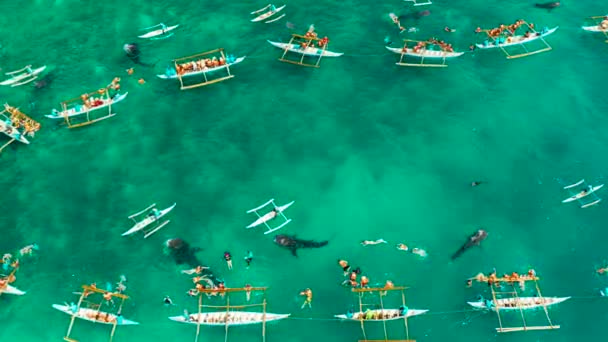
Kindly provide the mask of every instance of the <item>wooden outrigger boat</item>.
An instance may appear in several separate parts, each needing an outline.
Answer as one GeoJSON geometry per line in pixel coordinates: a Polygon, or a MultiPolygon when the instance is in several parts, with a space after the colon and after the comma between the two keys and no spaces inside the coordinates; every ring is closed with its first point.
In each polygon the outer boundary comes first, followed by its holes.
{"type": "Polygon", "coordinates": [[[140,37],[138,38],[156,40],[165,39],[173,36],[173,30],[179,27],[179,24],[171,26],[167,26],[163,23],[161,23],[156,25],[141,29],[142,30],[146,30],[155,29],[137,37],[140,37]]]}
{"type": "Polygon", "coordinates": [[[264,234],[269,234],[282,228],[286,225],[292,221],[286,217],[283,212],[292,205],[296,201],[293,201],[281,206],[276,206],[273,199],[272,199],[258,207],[247,211],[247,213],[255,213],[258,219],[246,227],[247,229],[254,228],[262,224],[266,226],[267,230],[264,234]],[[268,225],[268,221],[280,216],[284,219],[283,223],[276,227],[272,228],[268,225]],[[259,215],[258,211],[270,205],[272,206],[272,210],[267,213],[263,215],[259,215]]]}
{"type": "Polygon", "coordinates": [[[23,113],[17,108],[11,106],[5,103],[4,106],[4,110],[0,114],[0,132],[9,137],[11,139],[0,147],[0,152],[14,141],[18,141],[24,144],[30,144],[26,137],[27,136],[33,137],[40,128],[40,124],[23,113]]]}
{"type": "Polygon", "coordinates": [[[570,297],[513,297],[509,298],[501,298],[489,301],[480,300],[475,302],[466,302],[471,306],[475,308],[487,310],[528,310],[542,308],[558,304],[572,298],[570,297]]]}
{"type": "Polygon", "coordinates": [[[373,310],[360,311],[352,314],[344,314],[334,315],[335,318],[346,320],[359,321],[363,320],[368,321],[388,321],[402,319],[411,317],[421,315],[429,311],[428,310],[406,309],[375,309],[373,310]]]}
{"type": "Polygon", "coordinates": [[[64,340],[70,342],[79,342],[71,337],[70,337],[76,318],[95,323],[107,325],[112,325],[112,328],[109,341],[112,341],[116,331],[117,326],[128,325],[137,325],[140,323],[126,319],[122,315],[122,309],[125,302],[129,297],[121,293],[115,292],[110,292],[99,289],[95,286],[83,285],[83,292],[79,293],[80,297],[77,304],[52,304],[53,308],[71,316],[71,320],[67,331],[64,340]],[[120,304],[116,313],[112,313],[101,310],[105,303],[106,307],[114,298],[120,299],[120,304]],[[96,297],[97,301],[93,301],[90,297],[96,297]]]}
{"type": "Polygon", "coordinates": [[[487,30],[477,29],[476,32],[485,32],[488,38],[482,43],[475,44],[476,48],[481,49],[488,49],[499,48],[505,54],[508,59],[518,58],[532,55],[552,50],[552,47],[545,41],[544,37],[552,34],[560,27],[548,28],[543,28],[540,32],[536,31],[533,24],[530,24],[522,20],[519,20],[511,26],[502,25],[498,28],[487,30]],[[517,54],[510,54],[505,48],[519,45],[525,52],[517,54]],[[539,41],[543,43],[542,47],[535,50],[528,49],[527,44],[535,41],[539,41]],[[522,26],[527,27],[527,31],[523,34],[516,34],[517,29],[522,26]]]}
{"type": "Polygon", "coordinates": [[[413,4],[413,6],[419,6],[430,5],[432,4],[431,0],[427,0],[423,2],[419,2],[418,0],[403,0],[406,2],[412,2],[413,4]]]}
{"type": "Polygon", "coordinates": [[[196,295],[198,295],[198,312],[191,314],[185,312],[183,316],[178,316],[168,317],[172,321],[194,325],[197,327],[195,341],[199,341],[201,326],[222,326],[225,330],[225,341],[228,341],[228,334],[229,328],[234,326],[257,325],[262,325],[262,338],[265,342],[266,334],[266,323],[269,322],[283,320],[289,318],[290,314],[281,314],[269,313],[266,311],[267,305],[266,292],[267,288],[263,287],[253,287],[249,285],[243,288],[233,288],[217,287],[214,285],[210,288],[198,282],[206,282],[198,277],[194,279],[196,286],[196,295]],[[225,300],[225,305],[218,305],[214,303],[211,305],[203,304],[203,296],[219,296],[225,300]],[[246,304],[234,304],[234,300],[233,296],[242,296],[246,298],[246,304]],[[250,311],[240,311],[258,307],[262,312],[250,311]],[[210,308],[214,311],[208,312],[203,312],[205,308],[210,308]],[[260,295],[252,299],[252,292],[260,295]]]}
{"type": "Polygon", "coordinates": [[[169,317],[170,320],[183,323],[204,325],[209,326],[236,326],[262,324],[264,321],[268,322],[280,320],[288,318],[291,314],[279,314],[258,312],[236,311],[223,311],[221,312],[212,312],[197,314],[191,314],[187,316],[177,316],[169,317]]]}
{"type": "Polygon", "coordinates": [[[482,299],[476,302],[468,302],[469,305],[477,308],[490,309],[496,313],[498,318],[499,326],[496,331],[501,333],[510,332],[538,330],[550,330],[559,329],[560,325],[554,325],[549,315],[547,307],[565,301],[571,297],[543,297],[538,282],[539,279],[534,270],[530,269],[527,273],[520,275],[516,273],[508,274],[498,277],[496,271],[488,275],[481,273],[474,277],[468,280],[472,282],[473,280],[489,285],[492,293],[492,299],[486,301],[482,299]],[[542,308],[545,314],[548,324],[543,326],[531,326],[525,316],[526,311],[536,308],[542,308]],[[503,318],[500,313],[505,311],[510,312],[519,312],[522,322],[522,326],[508,327],[503,327],[503,318]],[[526,282],[534,283],[537,297],[520,297],[520,293],[524,291],[526,282]],[[512,287],[512,292],[505,288],[508,286],[512,287]],[[518,290],[517,285],[519,285],[520,290],[518,290]]]}
{"type": "Polygon", "coordinates": [[[606,38],[605,42],[608,43],[608,15],[604,15],[606,16],[595,16],[588,18],[591,20],[595,22],[595,24],[594,25],[586,26],[582,26],[582,29],[586,31],[593,32],[599,32],[603,33],[606,38]]]}
{"type": "Polygon", "coordinates": [[[161,223],[160,224],[160,219],[170,212],[176,205],[176,202],[173,205],[165,209],[161,210],[156,209],[156,204],[153,204],[141,211],[131,215],[128,218],[134,221],[135,225],[127,231],[122,234],[122,236],[126,236],[134,234],[140,231],[144,231],[144,238],[146,238],[153,234],[162,228],[171,221],[167,220],[161,223]],[[139,221],[136,220],[143,214],[147,215],[139,221]],[[145,229],[153,223],[156,223],[156,225],[149,229],[145,229]]]}
{"type": "Polygon", "coordinates": [[[175,59],[173,67],[168,67],[165,73],[156,76],[162,79],[178,79],[180,83],[180,89],[183,90],[204,86],[223,81],[234,77],[230,71],[230,67],[243,61],[245,56],[237,58],[231,55],[225,56],[223,48],[216,49],[186,57],[175,59]],[[188,85],[184,85],[183,79],[187,77],[200,76],[201,74],[204,78],[204,82],[188,85]],[[208,75],[225,70],[228,75],[218,78],[208,78],[208,75]]]}
{"type": "Polygon", "coordinates": [[[394,48],[387,46],[386,48],[392,52],[401,55],[400,60],[395,64],[401,66],[428,67],[447,67],[446,61],[447,59],[462,56],[465,52],[455,52],[450,45],[434,39],[430,39],[427,41],[421,41],[406,39],[403,48],[394,48]],[[404,60],[407,56],[416,58],[420,60],[419,63],[406,62],[404,60]],[[441,63],[425,63],[425,60],[438,61],[441,63]],[[408,43],[414,43],[414,47],[408,47],[408,43]]]}
{"type": "Polygon", "coordinates": [[[327,48],[330,40],[326,37],[319,39],[314,31],[314,27],[312,24],[305,35],[292,34],[292,37],[288,43],[275,42],[268,40],[268,42],[272,45],[285,51],[279,59],[280,61],[299,65],[318,68],[322,57],[339,57],[344,54],[328,51],[327,48]],[[288,52],[291,52],[300,55],[301,57],[298,61],[294,60],[290,60],[285,58],[288,52]],[[305,63],[304,61],[306,57],[317,57],[316,63],[305,63]]]}
{"type": "Polygon", "coordinates": [[[250,20],[253,22],[258,22],[270,19],[264,23],[270,23],[275,22],[286,16],[283,13],[281,16],[271,19],[274,15],[282,11],[286,6],[286,5],[281,6],[277,8],[274,4],[270,4],[265,7],[256,11],[251,12],[252,15],[256,15],[256,17],[250,20]]]}
{"type": "Polygon", "coordinates": [[[563,189],[568,190],[571,196],[561,202],[564,203],[568,203],[573,201],[577,201],[581,204],[581,208],[585,208],[599,204],[602,200],[594,193],[601,189],[605,184],[601,184],[596,186],[588,185],[583,188],[580,192],[574,192],[573,189],[582,185],[585,183],[584,178],[578,182],[564,187],[563,189]],[[592,201],[587,203],[583,202],[583,199],[590,195],[592,196],[592,201]]]}
{"type": "Polygon", "coordinates": [[[119,83],[120,79],[115,78],[111,84],[94,92],[84,94],[79,97],[65,101],[61,103],[61,111],[53,109],[51,114],[45,116],[51,119],[64,119],[69,128],[75,128],[84,126],[113,117],[117,114],[112,113],[112,105],[122,101],[127,97],[128,93],[121,94],[119,90],[120,86],[119,83]],[[93,119],[91,113],[98,112],[103,109],[107,109],[108,113],[104,116],[93,119]],[[73,119],[80,116],[86,117],[86,121],[77,123],[73,119]]]}
{"type": "Polygon", "coordinates": [[[38,77],[46,68],[46,66],[39,67],[33,69],[31,65],[27,65],[27,66],[21,69],[15,71],[4,73],[10,77],[10,78],[0,83],[0,85],[14,87],[30,83],[31,82],[38,78],[38,77]]]}

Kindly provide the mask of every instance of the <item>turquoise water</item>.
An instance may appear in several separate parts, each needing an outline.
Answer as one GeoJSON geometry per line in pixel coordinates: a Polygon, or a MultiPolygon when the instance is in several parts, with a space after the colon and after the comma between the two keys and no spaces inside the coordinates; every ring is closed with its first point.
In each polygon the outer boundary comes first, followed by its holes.
{"type": "MultiPolygon", "coordinates": [[[[606,238],[603,205],[587,209],[559,203],[569,195],[560,187],[583,178],[594,184],[605,182],[606,109],[604,56],[608,48],[602,35],[580,31],[584,18],[606,10],[593,3],[568,3],[553,12],[532,8],[530,3],[518,1],[453,3],[438,1],[428,8],[432,15],[403,25],[420,27],[419,33],[399,36],[386,13],[407,14],[411,9],[398,1],[375,3],[289,1],[284,19],[274,24],[250,23],[248,13],[265,5],[248,3],[143,1],[119,2],[36,1],[27,3],[3,2],[0,7],[4,30],[0,66],[5,73],[28,64],[49,66],[54,79],[45,89],[0,87],[0,99],[18,107],[43,124],[31,146],[13,144],[0,155],[3,185],[0,250],[10,252],[35,241],[41,248],[36,258],[23,260],[15,285],[29,293],[22,297],[0,296],[0,341],[60,341],[70,317],[52,309],[51,304],[78,299],[71,293],[86,283],[116,282],[120,274],[127,275],[129,300],[122,313],[142,326],[118,328],[115,341],[193,340],[196,327],[170,322],[165,317],[195,310],[195,301],[184,294],[193,284],[163,252],[163,242],[176,236],[204,249],[198,256],[233,288],[245,285],[270,286],[268,312],[291,313],[296,318],[267,326],[269,341],[354,341],[361,336],[358,323],[325,320],[355,304],[355,297],[338,285],[344,279],[336,261],[340,257],[361,268],[374,284],[388,280],[408,286],[408,306],[431,309],[429,314],[409,320],[411,337],[423,341],[455,340],[552,341],[598,338],[608,314],[604,300],[594,297],[608,282],[594,274],[605,258],[602,241],[606,238]],[[538,271],[544,296],[577,296],[550,311],[559,331],[495,335],[496,316],[466,312],[466,303],[487,289],[482,284],[466,290],[464,279],[496,267],[499,272],[525,271],[530,265],[538,271]],[[522,17],[541,26],[561,26],[548,40],[554,51],[510,61],[497,51],[475,51],[455,60],[445,69],[410,69],[394,66],[399,56],[385,51],[382,40],[388,35],[396,42],[403,36],[421,40],[436,35],[464,52],[475,39],[474,29],[513,21],[522,17]],[[176,82],[154,78],[172,59],[220,47],[248,59],[232,69],[235,79],[195,90],[180,91],[176,82]],[[70,130],[43,117],[61,102],[104,86],[117,75],[129,97],[115,107],[116,117],[86,128],[70,130]],[[254,218],[244,212],[271,198],[279,202],[297,201],[286,213],[294,221],[281,231],[304,239],[331,240],[326,248],[300,251],[298,259],[276,246],[262,229],[244,230],[254,218]],[[313,23],[321,36],[330,36],[330,50],[346,53],[341,59],[323,59],[317,71],[277,62],[281,52],[264,41],[290,39],[285,19],[301,34],[313,23]],[[146,240],[119,236],[132,224],[126,217],[154,202],[163,208],[177,201],[168,226],[146,240]],[[137,41],[138,29],[161,22],[182,24],[174,36],[165,41],[140,42],[143,62],[159,62],[153,67],[134,66],[121,49],[124,43],[137,41]],[[450,264],[449,256],[480,226],[490,233],[483,245],[450,264]],[[429,256],[425,261],[392,249],[399,242],[427,249],[429,256]],[[310,287],[314,292],[313,310],[301,310],[300,290],[310,287]],[[391,244],[361,248],[361,239],[387,239],[391,244]],[[228,271],[221,257],[227,249],[235,257],[234,271],[228,271]],[[248,271],[242,259],[250,249],[256,257],[248,271]],[[170,295],[177,305],[169,309],[162,305],[163,296],[170,295]],[[470,188],[472,180],[488,181],[480,187],[470,188]],[[454,34],[443,33],[445,25],[458,29],[454,34]],[[124,70],[135,67],[132,77],[124,70]]],[[[82,341],[107,341],[109,328],[78,321],[72,335],[82,341]]],[[[256,341],[261,328],[230,329],[230,341],[256,341]]],[[[222,328],[202,328],[202,341],[218,341],[225,335],[222,328]]],[[[393,339],[403,338],[399,325],[391,326],[393,339]]],[[[382,330],[369,329],[368,338],[382,338],[382,330]]],[[[531,315],[530,324],[541,323],[540,316],[531,315]]]]}

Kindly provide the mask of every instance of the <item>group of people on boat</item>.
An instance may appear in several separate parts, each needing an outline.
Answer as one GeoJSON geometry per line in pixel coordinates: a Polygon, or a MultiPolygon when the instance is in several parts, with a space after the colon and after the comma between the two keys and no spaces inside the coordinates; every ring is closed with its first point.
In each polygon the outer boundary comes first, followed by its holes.
{"type": "Polygon", "coordinates": [[[310,25],[309,29],[308,30],[304,35],[305,39],[306,38],[310,40],[300,42],[300,48],[305,49],[314,45],[313,40],[317,40],[317,47],[322,48],[326,47],[329,42],[329,40],[327,36],[323,38],[319,39],[317,33],[315,32],[314,25],[310,25]]]}
{"type": "Polygon", "coordinates": [[[387,320],[406,316],[409,310],[407,306],[402,305],[396,310],[376,310],[368,309],[364,312],[354,314],[352,310],[349,310],[345,316],[350,319],[377,320],[387,320]]]}
{"type": "Polygon", "coordinates": [[[478,33],[485,31],[490,37],[494,38],[498,37],[504,33],[511,36],[515,34],[515,32],[523,25],[527,25],[532,31],[534,28],[534,24],[532,23],[527,24],[525,21],[521,19],[510,25],[506,25],[502,24],[499,27],[487,30],[483,30],[478,27],[475,32],[478,33]]]}
{"type": "Polygon", "coordinates": [[[4,121],[4,130],[7,134],[12,135],[14,130],[19,131],[19,128],[23,128],[23,132],[28,135],[33,137],[36,131],[40,130],[40,123],[37,122],[28,117],[24,114],[20,112],[17,108],[6,105],[5,106],[6,111],[11,115],[9,120],[4,121]]]}
{"type": "Polygon", "coordinates": [[[81,95],[81,99],[85,108],[92,108],[101,106],[107,103],[112,101],[117,94],[120,89],[120,77],[115,77],[112,81],[107,87],[99,89],[97,92],[99,96],[95,97],[92,92],[92,94],[85,94],[81,95]],[[107,94],[107,98],[103,96],[107,94]]]}
{"type": "Polygon", "coordinates": [[[176,64],[176,71],[178,75],[183,75],[191,72],[204,71],[210,69],[219,67],[227,64],[227,60],[223,56],[215,57],[195,60],[185,63],[180,64],[176,64]]]}
{"type": "Polygon", "coordinates": [[[521,290],[525,290],[525,282],[530,281],[537,280],[536,273],[533,269],[528,270],[527,274],[521,275],[515,272],[509,274],[505,274],[499,278],[495,269],[487,275],[480,273],[467,281],[467,286],[471,286],[473,279],[479,282],[486,282],[490,286],[494,285],[499,286],[501,282],[511,283],[509,284],[519,283],[521,290]]]}
{"type": "MultiPolygon", "coordinates": [[[[419,53],[423,51],[427,48],[427,45],[435,45],[440,47],[442,51],[449,52],[454,52],[454,50],[451,44],[446,43],[445,41],[434,38],[431,38],[427,41],[420,41],[412,48],[411,49],[413,53],[419,53]]],[[[408,49],[407,44],[405,44],[402,50],[403,53],[407,53],[408,49]]]]}

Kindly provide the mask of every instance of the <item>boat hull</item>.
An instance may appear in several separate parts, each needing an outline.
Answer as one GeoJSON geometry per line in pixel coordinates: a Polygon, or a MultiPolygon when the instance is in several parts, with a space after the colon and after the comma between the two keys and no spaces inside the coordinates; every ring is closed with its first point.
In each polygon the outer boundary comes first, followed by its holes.
{"type": "Polygon", "coordinates": [[[296,44],[283,43],[267,40],[270,44],[278,48],[296,53],[301,54],[308,56],[318,57],[322,54],[323,57],[339,57],[343,55],[343,53],[338,53],[321,49],[317,48],[307,48],[306,50],[302,50],[300,46],[296,44]]]}
{"type": "MultiPolygon", "coordinates": [[[[446,58],[453,58],[458,57],[464,54],[464,52],[445,52],[438,50],[424,50],[422,53],[418,52],[414,52],[412,48],[408,48],[406,53],[404,55],[415,57],[428,59],[433,58],[439,59],[446,58]]],[[[402,48],[396,48],[386,47],[388,50],[397,54],[402,54],[402,48]]]]}
{"type": "Polygon", "coordinates": [[[482,44],[478,44],[480,43],[475,44],[477,48],[482,49],[489,49],[501,47],[506,47],[515,45],[524,44],[540,39],[541,37],[545,37],[554,33],[560,26],[557,26],[540,35],[535,36],[524,39],[522,35],[514,36],[518,38],[510,42],[502,43],[497,45],[492,43],[488,45],[482,44]]]}
{"type": "Polygon", "coordinates": [[[360,312],[354,313],[351,318],[344,314],[334,315],[335,318],[354,321],[358,321],[362,320],[367,321],[386,321],[402,319],[411,317],[421,315],[429,311],[427,310],[409,309],[406,315],[399,315],[399,309],[378,309],[376,310],[370,310],[374,318],[366,319],[366,312],[360,312]]]}
{"type": "Polygon", "coordinates": [[[0,82],[0,85],[12,85],[21,81],[29,77],[36,76],[43,72],[46,68],[46,66],[42,66],[42,67],[34,69],[33,69],[31,74],[23,73],[15,77],[9,79],[2,82],[0,82]]]}
{"type": "MultiPolygon", "coordinates": [[[[90,108],[88,112],[91,112],[108,107],[109,105],[113,105],[123,100],[127,97],[128,93],[128,92],[123,94],[119,94],[111,101],[107,102],[102,105],[90,108]]],[[[87,110],[83,106],[81,110],[78,110],[74,108],[68,109],[67,113],[67,117],[72,117],[80,115],[87,113],[87,110]]],[[[54,110],[52,114],[45,115],[45,117],[52,119],[64,119],[66,115],[63,114],[64,112],[54,110]]]]}
{"type": "Polygon", "coordinates": [[[257,17],[253,19],[251,19],[251,22],[258,22],[270,18],[281,11],[287,6],[285,5],[282,6],[277,8],[273,12],[269,11],[260,15],[257,17]]]}
{"type": "Polygon", "coordinates": [[[178,25],[170,26],[166,28],[164,32],[163,31],[162,29],[158,29],[147,33],[143,35],[138,36],[138,38],[146,39],[161,36],[179,27],[179,23],[178,25]]]}
{"type": "Polygon", "coordinates": [[[15,140],[25,144],[29,144],[29,142],[21,132],[17,130],[14,126],[6,124],[4,121],[0,121],[0,132],[4,134],[12,139],[16,139],[15,140]],[[9,134],[6,130],[10,128],[11,132],[9,134]]]}
{"type": "Polygon", "coordinates": [[[10,285],[7,285],[5,289],[0,289],[0,294],[7,294],[20,296],[26,294],[26,292],[19,289],[10,285]]]}
{"type": "MultiPolygon", "coordinates": [[[[193,324],[195,325],[199,323],[197,319],[202,318],[199,325],[216,326],[235,326],[260,324],[264,322],[264,313],[256,312],[232,311],[227,312],[214,312],[197,314],[190,314],[190,320],[188,320],[183,316],[179,316],[169,317],[170,320],[182,323],[193,324]],[[228,322],[225,321],[227,317],[228,322]]],[[[265,321],[267,322],[280,320],[288,318],[291,314],[283,314],[265,313],[265,321]]]]}
{"type": "MultiPolygon", "coordinates": [[[[517,298],[502,298],[497,300],[499,304],[497,309],[503,311],[528,310],[542,308],[546,306],[550,306],[558,304],[567,300],[572,297],[544,297],[544,303],[540,297],[519,297],[517,298]],[[524,305],[517,306],[513,305],[519,302],[524,305]]],[[[489,310],[484,301],[479,301],[475,302],[467,302],[471,306],[480,309],[489,310]]],[[[491,309],[496,311],[497,307],[495,306],[491,309]]]]}
{"type": "MultiPolygon", "coordinates": [[[[222,70],[229,66],[232,66],[236,64],[240,63],[245,60],[246,56],[245,56],[237,58],[233,63],[228,63],[225,65],[198,71],[188,73],[181,75],[182,78],[199,75],[212,73],[217,71],[222,70]]],[[[158,74],[157,77],[163,79],[178,79],[177,74],[170,74],[172,75],[164,74],[158,74]]]]}
{"type": "MultiPolygon", "coordinates": [[[[98,320],[93,318],[97,315],[97,311],[92,309],[84,308],[79,309],[76,314],[73,313],[70,306],[68,305],[53,304],[52,307],[58,310],[71,316],[76,316],[77,318],[85,320],[90,322],[109,325],[113,325],[116,319],[116,315],[104,312],[100,312],[99,316],[105,318],[107,313],[109,320],[98,320]]],[[[123,318],[121,321],[116,323],[118,325],[138,325],[140,323],[123,318]]]]}
{"type": "Polygon", "coordinates": [[[582,199],[595,192],[600,189],[604,186],[604,184],[600,184],[602,185],[595,186],[590,189],[585,195],[581,196],[575,195],[566,199],[561,202],[563,203],[567,203],[578,200],[582,199]]]}
{"type": "Polygon", "coordinates": [[[598,26],[600,25],[595,25],[591,26],[582,26],[581,28],[586,31],[593,32],[608,32],[608,29],[603,29],[598,26]]]}
{"type": "Polygon", "coordinates": [[[159,220],[164,216],[170,212],[176,205],[176,203],[175,202],[172,206],[160,211],[159,218],[148,216],[143,220],[137,223],[131,228],[129,230],[122,234],[122,236],[126,236],[131,235],[140,231],[147,227],[149,225],[159,220]]]}

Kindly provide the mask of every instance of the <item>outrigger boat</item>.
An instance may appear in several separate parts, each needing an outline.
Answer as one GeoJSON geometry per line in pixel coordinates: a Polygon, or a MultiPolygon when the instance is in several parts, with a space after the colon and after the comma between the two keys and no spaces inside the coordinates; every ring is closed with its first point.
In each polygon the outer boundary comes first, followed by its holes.
{"type": "Polygon", "coordinates": [[[7,294],[20,296],[26,294],[26,292],[19,289],[10,285],[6,285],[6,287],[4,288],[0,287],[0,294],[7,294]]]}
{"type": "Polygon", "coordinates": [[[223,81],[234,77],[230,71],[230,66],[240,63],[247,57],[236,57],[232,55],[225,56],[223,48],[213,50],[186,57],[175,59],[173,67],[168,67],[165,74],[158,74],[157,77],[163,79],[178,79],[180,82],[181,90],[189,89],[207,85],[223,81]],[[204,82],[191,85],[184,85],[183,78],[197,76],[203,75],[204,82]],[[227,75],[219,78],[209,79],[207,76],[223,70],[227,71],[227,75]]]}
{"type": "Polygon", "coordinates": [[[25,144],[29,144],[29,142],[26,138],[26,136],[34,136],[36,132],[40,129],[40,124],[27,116],[18,109],[5,103],[4,106],[5,109],[0,113],[0,132],[12,139],[0,147],[0,152],[14,141],[18,141],[25,144]]]}
{"type": "MultiPolygon", "coordinates": [[[[271,4],[270,4],[265,7],[256,11],[251,12],[250,14],[256,14],[257,16],[255,18],[251,19],[251,22],[256,22],[263,21],[270,18],[281,11],[287,6],[285,5],[278,7],[278,8],[271,4]],[[261,12],[264,12],[261,14],[257,15],[257,14],[261,12]]],[[[282,15],[276,18],[266,21],[266,23],[271,23],[277,21],[282,18],[285,17],[285,14],[282,15]]]]}
{"type": "Polygon", "coordinates": [[[402,66],[429,67],[447,67],[446,59],[462,56],[465,52],[454,52],[450,45],[430,38],[428,41],[421,41],[405,39],[405,42],[403,48],[399,48],[385,47],[392,52],[401,55],[400,61],[395,64],[402,66]],[[415,63],[403,62],[406,56],[412,57],[421,59],[419,63],[415,63]],[[435,63],[425,63],[425,59],[429,59],[434,61],[441,60],[441,64],[435,63]],[[409,42],[417,44],[413,47],[408,47],[409,42]],[[434,49],[434,47],[438,47],[439,49],[434,49]]]}
{"type": "Polygon", "coordinates": [[[117,115],[112,112],[112,105],[122,101],[127,97],[128,93],[121,94],[119,90],[119,83],[120,79],[115,78],[111,84],[106,87],[90,93],[81,95],[80,97],[68,100],[61,103],[61,111],[53,109],[51,114],[45,116],[51,119],[64,119],[70,129],[91,124],[117,115]],[[91,119],[91,113],[96,112],[107,107],[108,114],[104,116],[95,119],[91,119]],[[72,118],[86,114],[86,121],[74,124],[72,118]]]}
{"type": "Polygon", "coordinates": [[[246,227],[247,229],[254,228],[262,224],[266,225],[267,231],[263,234],[268,234],[280,229],[292,221],[286,217],[283,212],[292,205],[295,201],[286,204],[281,206],[276,206],[273,199],[272,199],[260,206],[253,209],[247,211],[247,213],[255,213],[258,217],[258,219],[246,227]],[[271,228],[267,223],[280,215],[284,220],[284,222],[275,228],[271,228]],[[269,212],[262,216],[257,212],[260,210],[270,205],[274,208],[269,212]]]}
{"type": "Polygon", "coordinates": [[[587,26],[582,26],[582,29],[586,31],[593,32],[600,32],[604,34],[606,38],[606,43],[608,43],[608,15],[604,15],[606,16],[595,16],[588,18],[596,22],[595,25],[587,26]]]}
{"type": "Polygon", "coordinates": [[[237,311],[219,312],[197,313],[186,316],[177,316],[169,317],[170,320],[182,323],[206,325],[207,326],[236,326],[262,324],[264,322],[276,321],[288,318],[291,314],[280,314],[256,312],[237,311]]]}
{"type": "Polygon", "coordinates": [[[30,83],[31,82],[38,78],[38,76],[46,69],[46,65],[41,67],[33,69],[31,65],[29,65],[21,69],[15,71],[4,73],[10,76],[10,78],[0,83],[0,85],[15,87],[18,86],[30,83]]]}
{"type": "Polygon", "coordinates": [[[552,48],[544,39],[544,37],[551,35],[560,27],[558,26],[550,29],[548,28],[544,28],[539,32],[535,31],[533,24],[529,24],[523,20],[519,20],[514,24],[510,26],[500,25],[504,27],[487,30],[483,30],[478,28],[476,32],[485,32],[489,39],[487,39],[482,43],[475,44],[476,48],[483,49],[487,49],[500,48],[507,57],[509,59],[524,57],[552,50],[552,48]],[[506,47],[517,46],[522,46],[525,52],[523,53],[512,55],[505,50],[506,47]],[[534,41],[540,41],[543,43],[543,47],[536,50],[530,50],[524,45],[534,41]],[[514,34],[521,25],[525,25],[528,29],[525,34],[514,34]],[[513,26],[516,25],[516,29],[512,32],[507,28],[513,26]]]}
{"type": "Polygon", "coordinates": [[[429,311],[427,310],[423,310],[409,309],[405,310],[397,309],[375,309],[373,310],[361,311],[351,314],[346,314],[334,315],[335,318],[346,320],[359,321],[363,320],[368,321],[388,321],[402,319],[411,317],[421,315],[429,311]]]}
{"type": "Polygon", "coordinates": [[[314,25],[311,25],[305,35],[292,34],[292,37],[288,43],[275,42],[268,40],[268,43],[285,51],[279,59],[280,61],[299,65],[318,68],[322,57],[339,57],[343,55],[343,53],[332,52],[327,50],[329,40],[326,36],[320,40],[314,30],[314,25]],[[292,52],[301,56],[300,61],[285,59],[288,52],[292,52]],[[305,57],[318,57],[316,63],[305,63],[304,61],[305,57]]]}
{"type": "Polygon", "coordinates": [[[82,285],[83,291],[78,293],[80,296],[77,304],[52,304],[53,308],[71,316],[70,323],[64,339],[65,341],[76,342],[76,340],[70,336],[75,322],[76,318],[87,321],[107,325],[112,325],[110,337],[110,341],[112,341],[116,331],[117,326],[132,325],[137,325],[140,323],[126,319],[122,315],[122,310],[124,303],[129,297],[121,293],[101,290],[94,285],[82,285]],[[113,299],[119,299],[120,303],[116,313],[101,310],[104,305],[109,307],[109,303],[113,303],[113,299]]]}
{"type": "Polygon", "coordinates": [[[128,218],[134,221],[135,225],[127,231],[122,234],[122,236],[126,236],[131,235],[143,230],[144,232],[144,238],[146,238],[153,234],[162,228],[170,222],[170,220],[165,221],[159,224],[160,219],[170,212],[176,205],[176,202],[173,205],[163,210],[156,209],[156,204],[151,205],[145,209],[130,216],[128,218]],[[137,218],[144,213],[148,214],[141,220],[137,222],[137,218]],[[153,223],[156,223],[156,226],[150,229],[146,230],[146,226],[147,227],[153,223]]]}
{"type": "Polygon", "coordinates": [[[506,310],[504,311],[513,310],[526,310],[542,308],[561,303],[571,298],[572,297],[511,297],[509,298],[500,298],[496,300],[486,300],[488,301],[481,300],[474,302],[466,302],[471,306],[478,309],[491,310],[506,310]]]}
{"type": "Polygon", "coordinates": [[[418,2],[418,0],[403,0],[406,2],[412,2],[413,4],[413,6],[419,6],[430,5],[432,4],[431,0],[427,0],[424,2],[418,2]]]}
{"type": "Polygon", "coordinates": [[[572,189],[582,185],[585,183],[584,178],[578,182],[564,187],[564,189],[569,191],[571,195],[570,197],[562,201],[562,203],[568,203],[576,200],[581,204],[581,208],[586,208],[597,204],[602,200],[594,193],[600,189],[605,185],[603,184],[595,186],[589,185],[579,192],[575,193],[572,189]],[[588,203],[583,203],[582,199],[592,194],[593,201],[588,203]]]}
{"type": "Polygon", "coordinates": [[[172,26],[167,26],[163,23],[161,23],[156,25],[141,29],[142,30],[156,29],[154,30],[138,36],[139,38],[146,39],[156,40],[165,39],[173,36],[173,32],[169,32],[179,27],[179,24],[172,26]]]}

